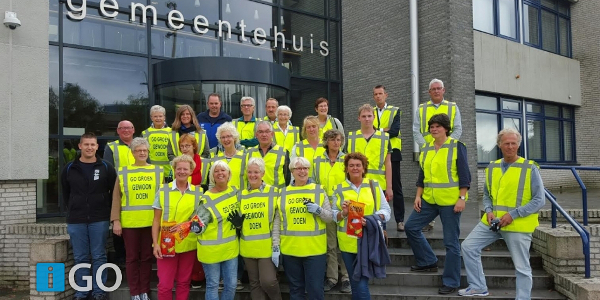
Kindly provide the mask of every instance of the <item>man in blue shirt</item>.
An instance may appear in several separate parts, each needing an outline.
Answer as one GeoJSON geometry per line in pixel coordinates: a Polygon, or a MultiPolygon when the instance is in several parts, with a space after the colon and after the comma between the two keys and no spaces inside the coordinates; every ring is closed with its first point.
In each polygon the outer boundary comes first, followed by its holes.
{"type": "Polygon", "coordinates": [[[216,132],[218,127],[223,123],[232,121],[232,117],[225,113],[221,111],[222,102],[220,94],[213,93],[208,96],[207,101],[208,110],[197,115],[197,119],[201,126],[206,132],[209,142],[209,148],[217,147],[218,143],[216,136],[216,132]]]}

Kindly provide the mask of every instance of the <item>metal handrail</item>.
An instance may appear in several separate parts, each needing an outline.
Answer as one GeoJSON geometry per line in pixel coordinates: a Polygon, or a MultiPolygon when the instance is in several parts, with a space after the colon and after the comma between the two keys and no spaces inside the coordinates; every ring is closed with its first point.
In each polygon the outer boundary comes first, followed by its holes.
{"type": "MultiPolygon", "coordinates": [[[[582,198],[583,218],[583,222],[586,227],[588,224],[588,216],[587,193],[587,189],[576,170],[583,170],[600,171],[600,167],[576,166],[567,166],[545,165],[540,165],[540,169],[551,169],[570,170],[574,176],[578,183],[582,191],[582,198]]],[[[553,222],[555,222],[555,214],[553,214],[553,222]]]]}
{"type": "Polygon", "coordinates": [[[555,196],[547,189],[545,187],[545,195],[548,200],[552,203],[552,228],[556,228],[556,211],[558,210],[573,227],[577,231],[581,237],[583,245],[583,249],[585,269],[585,278],[590,278],[590,247],[589,240],[590,242],[589,232],[580,224],[563,209],[558,203],[555,196]]]}

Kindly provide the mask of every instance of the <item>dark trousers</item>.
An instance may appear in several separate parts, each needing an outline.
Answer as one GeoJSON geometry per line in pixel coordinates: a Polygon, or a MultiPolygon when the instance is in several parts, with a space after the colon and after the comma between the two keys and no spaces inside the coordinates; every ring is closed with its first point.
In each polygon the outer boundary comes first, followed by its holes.
{"type": "Polygon", "coordinates": [[[139,295],[143,293],[150,293],[150,280],[152,272],[152,260],[153,256],[151,227],[145,227],[143,228],[123,228],[123,239],[127,250],[126,255],[126,274],[131,296],[139,295]]]}
{"type": "Polygon", "coordinates": [[[402,190],[401,177],[400,161],[391,161],[392,171],[392,179],[393,201],[393,205],[394,215],[396,223],[403,222],[404,220],[405,211],[404,202],[404,198],[402,190]]]}
{"type": "Polygon", "coordinates": [[[113,245],[115,252],[115,263],[119,264],[127,262],[126,261],[126,255],[125,244],[122,236],[119,236],[113,233],[112,234],[113,241],[113,245]]]}
{"type": "Polygon", "coordinates": [[[308,293],[307,298],[311,300],[324,300],[324,280],[323,280],[326,269],[326,254],[304,257],[297,257],[282,254],[283,264],[286,276],[289,282],[290,296],[290,300],[302,300],[306,299],[305,295],[305,291],[308,293]]]}

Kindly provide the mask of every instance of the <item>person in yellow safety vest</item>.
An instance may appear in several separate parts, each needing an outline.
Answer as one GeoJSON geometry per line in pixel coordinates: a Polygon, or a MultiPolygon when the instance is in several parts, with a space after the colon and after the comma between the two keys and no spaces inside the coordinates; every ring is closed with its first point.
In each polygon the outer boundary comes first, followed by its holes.
{"type": "MultiPolygon", "coordinates": [[[[332,199],[334,188],[345,180],[344,163],[344,158],[345,154],[340,150],[344,137],[342,133],[334,129],[330,129],[324,133],[322,142],[325,152],[316,158],[313,163],[313,172],[312,177],[314,181],[322,186],[330,200],[332,199]]],[[[338,275],[341,275],[341,282],[340,293],[351,293],[350,283],[347,270],[340,254],[336,236],[337,228],[336,223],[327,223],[326,227],[327,231],[327,265],[326,278],[324,284],[324,289],[326,293],[338,284],[338,275]]],[[[332,208],[336,203],[331,203],[332,208]]]]}
{"type": "Polygon", "coordinates": [[[291,151],[291,159],[298,157],[303,157],[309,161],[310,167],[309,173],[312,177],[312,166],[314,159],[324,153],[325,151],[321,142],[322,138],[322,135],[319,135],[319,119],[315,116],[308,116],[304,118],[302,130],[301,134],[304,140],[300,141],[294,145],[291,151]]]}
{"type": "Polygon", "coordinates": [[[199,124],[193,109],[188,105],[182,105],[177,108],[175,119],[171,127],[169,146],[167,147],[169,160],[171,161],[175,157],[181,155],[179,147],[179,137],[183,134],[193,134],[198,144],[198,152],[202,158],[206,158],[210,157],[209,150],[210,150],[209,146],[208,137],[206,133],[199,124]]]}
{"type": "MultiPolygon", "coordinates": [[[[142,132],[142,137],[146,139],[150,144],[149,163],[151,164],[160,166],[164,172],[164,177],[168,177],[171,176],[171,168],[168,156],[169,138],[170,138],[171,128],[166,125],[166,112],[165,108],[159,105],[153,105],[150,110],[150,117],[152,121],[151,126],[142,132]]],[[[172,181],[172,177],[166,181],[172,181]]]]}
{"type": "Polygon", "coordinates": [[[391,154],[392,150],[390,143],[388,133],[375,130],[373,126],[374,116],[373,107],[368,104],[363,104],[358,111],[358,119],[361,124],[361,129],[348,134],[347,152],[360,152],[369,158],[367,177],[378,181],[385,192],[387,199],[392,199],[393,195],[392,186],[391,154]]]}
{"type": "Polygon", "coordinates": [[[290,175],[288,170],[289,160],[289,156],[288,152],[274,142],[274,133],[272,124],[267,121],[258,121],[256,128],[256,135],[259,142],[259,146],[247,149],[248,157],[260,157],[265,161],[266,171],[263,181],[268,184],[280,188],[282,188],[290,182],[290,175]]]}
{"type": "Polygon", "coordinates": [[[236,233],[236,227],[242,224],[234,224],[228,216],[239,211],[239,189],[228,185],[231,174],[231,170],[225,161],[217,161],[210,166],[209,177],[212,187],[203,196],[202,203],[209,210],[211,217],[211,222],[205,223],[205,227],[198,236],[197,259],[203,264],[206,280],[206,299],[219,299],[219,279],[223,279],[224,288],[220,299],[233,300],[235,296],[236,288],[238,281],[237,273],[239,249],[239,243],[236,233]]]}
{"type": "Polygon", "coordinates": [[[154,213],[152,206],[156,193],[161,187],[164,180],[164,173],[160,166],[147,163],[150,146],[146,139],[138,137],[133,139],[130,146],[134,154],[135,161],[132,165],[121,167],[114,188],[112,200],[111,219],[113,226],[113,233],[124,238],[126,250],[126,269],[128,285],[130,290],[130,295],[133,300],[149,300],[150,288],[150,281],[152,266],[152,248],[148,247],[152,242],[152,224],[154,213]]]}
{"type": "MultiPolygon", "coordinates": [[[[209,164],[205,164],[204,168],[208,170],[212,167],[209,165],[217,161],[223,161],[227,163],[231,170],[231,175],[229,183],[230,186],[240,190],[245,188],[247,179],[245,170],[247,159],[247,154],[245,148],[239,144],[239,133],[231,122],[226,122],[217,128],[216,137],[219,144],[215,147],[211,149],[211,158],[209,164]]],[[[209,175],[203,178],[210,178],[210,173],[209,175]]],[[[209,188],[213,188],[212,187],[209,183],[209,188]]]]}
{"type": "MultiPolygon", "coordinates": [[[[377,215],[383,224],[390,219],[391,209],[378,182],[374,180],[366,178],[368,161],[367,157],[360,153],[350,153],[345,156],[343,163],[346,177],[340,184],[335,186],[332,198],[335,202],[333,211],[337,225],[337,239],[347,270],[350,275],[350,282],[353,299],[371,299],[368,286],[369,278],[362,276],[359,281],[352,279],[354,272],[354,262],[356,259],[358,251],[358,238],[347,235],[347,226],[348,208],[352,200],[364,204],[364,216],[377,215]]],[[[363,226],[365,221],[363,217],[363,226]]]]}
{"type": "MultiPolygon", "coordinates": [[[[154,217],[152,225],[153,255],[157,258],[157,274],[159,279],[158,288],[158,300],[172,299],[174,283],[176,281],[176,300],[188,299],[193,266],[196,259],[197,237],[192,232],[182,239],[178,239],[180,226],[190,220],[202,206],[201,199],[202,193],[201,189],[189,183],[188,178],[195,167],[195,163],[192,158],[187,155],[183,155],[172,159],[175,178],[173,182],[164,184],[159,191],[152,206],[154,210],[154,217]]],[[[204,218],[204,222],[210,221],[204,218]]]]}
{"type": "Polygon", "coordinates": [[[232,121],[240,136],[240,144],[247,148],[256,146],[258,142],[255,136],[255,127],[257,120],[254,116],[255,106],[255,100],[251,97],[242,97],[240,101],[240,105],[242,113],[241,117],[232,121]]]}
{"type": "MultiPolygon", "coordinates": [[[[340,121],[336,118],[328,114],[328,109],[329,101],[325,98],[321,97],[316,100],[314,107],[319,121],[319,138],[320,140],[325,132],[330,129],[336,129],[343,133],[344,133],[344,129],[340,121]]],[[[344,147],[344,145],[341,146],[344,147]]]]}
{"type": "Polygon", "coordinates": [[[484,186],[483,205],[485,213],[480,222],[462,243],[462,255],[467,276],[468,287],[459,291],[459,295],[466,296],[487,296],[488,292],[481,261],[481,250],[501,237],[505,241],[509,249],[516,271],[516,299],[531,299],[532,281],[532,273],[530,265],[530,248],[532,240],[532,233],[539,224],[538,217],[538,212],[545,204],[545,191],[538,165],[534,161],[528,160],[518,155],[522,139],[521,134],[516,130],[509,127],[500,131],[497,137],[497,144],[504,158],[489,163],[485,171],[486,182],[484,186]],[[497,224],[497,231],[491,230],[490,224],[497,224]]]}
{"type": "Polygon", "coordinates": [[[265,102],[265,106],[266,116],[264,116],[262,120],[269,121],[274,125],[277,121],[277,112],[279,105],[279,103],[277,99],[273,98],[268,98],[265,102]]]}
{"type": "Polygon", "coordinates": [[[240,254],[243,258],[249,277],[251,292],[251,299],[263,299],[278,300],[282,299],[276,269],[279,265],[279,248],[281,220],[278,212],[279,194],[279,189],[263,182],[262,178],[265,173],[265,165],[262,158],[252,157],[248,162],[247,167],[248,187],[242,190],[240,202],[240,211],[245,217],[240,236],[240,254]]]}
{"type": "Polygon", "coordinates": [[[373,98],[376,104],[375,109],[375,114],[374,126],[376,130],[387,132],[390,138],[390,143],[392,150],[391,156],[392,182],[393,200],[393,210],[396,223],[396,229],[399,231],[404,231],[404,217],[405,213],[404,198],[402,188],[401,177],[402,145],[400,129],[400,119],[402,112],[399,108],[388,104],[387,100],[388,94],[384,85],[378,85],[373,88],[373,98]]]}
{"type": "Polygon", "coordinates": [[[300,129],[296,126],[292,126],[290,120],[292,113],[291,109],[287,105],[282,105],[277,108],[277,122],[273,123],[274,133],[274,140],[276,144],[282,147],[289,152],[292,150],[293,146],[300,142],[300,129]]]}
{"type": "Polygon", "coordinates": [[[305,299],[305,291],[309,299],[324,299],[324,285],[323,276],[326,270],[326,254],[327,250],[326,223],[333,221],[330,203],[325,191],[320,185],[313,183],[309,175],[310,163],[305,157],[297,157],[292,159],[289,166],[292,171],[294,179],[290,185],[282,189],[279,204],[279,211],[281,218],[280,248],[283,265],[289,283],[290,299],[295,300],[305,299]]]}
{"type": "MultiPolygon", "coordinates": [[[[134,124],[127,120],[119,121],[117,128],[118,140],[108,143],[107,144],[104,151],[103,159],[112,164],[117,171],[124,166],[128,166],[134,163],[135,159],[129,146],[133,139],[135,131],[134,124]]],[[[113,246],[115,250],[115,260],[118,265],[125,265],[126,252],[123,238],[112,233],[113,241],[113,246]]]]}
{"type": "Polygon", "coordinates": [[[460,271],[461,267],[460,245],[459,241],[461,213],[464,209],[468,196],[467,192],[470,186],[471,176],[469,169],[466,148],[464,144],[450,137],[450,120],[447,114],[437,114],[430,119],[428,123],[430,133],[434,140],[421,148],[419,176],[417,180],[417,191],[414,203],[414,210],[406,222],[405,230],[409,244],[413,251],[416,262],[416,266],[411,266],[411,271],[420,272],[438,272],[437,264],[438,260],[422,232],[422,228],[439,215],[442,221],[444,236],[444,243],[446,250],[442,285],[438,290],[439,294],[453,294],[459,286],[461,277],[460,271]]]}

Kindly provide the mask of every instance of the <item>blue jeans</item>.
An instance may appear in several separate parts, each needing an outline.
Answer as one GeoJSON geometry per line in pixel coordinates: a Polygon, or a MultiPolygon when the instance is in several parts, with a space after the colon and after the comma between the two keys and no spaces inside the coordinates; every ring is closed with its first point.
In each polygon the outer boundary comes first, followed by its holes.
{"type": "Polygon", "coordinates": [[[516,271],[516,300],[531,299],[532,279],[532,271],[530,265],[530,255],[529,251],[532,240],[532,233],[508,232],[502,231],[496,232],[490,231],[488,227],[480,221],[473,230],[462,243],[462,252],[469,286],[474,289],[480,291],[487,291],[487,287],[481,261],[481,252],[483,248],[500,238],[504,239],[511,255],[516,271]]]}
{"type": "Polygon", "coordinates": [[[366,276],[361,276],[360,281],[353,280],[354,265],[357,255],[358,254],[345,252],[342,251],[342,257],[346,266],[348,273],[352,290],[352,299],[354,300],[371,299],[369,288],[368,286],[369,280],[366,276]]]}
{"type": "MultiPolygon", "coordinates": [[[[91,275],[92,295],[94,298],[105,293],[98,286],[96,278],[97,271],[103,264],[107,263],[106,244],[109,231],[109,221],[102,221],[93,223],[67,224],[67,230],[73,250],[75,264],[87,263],[92,265],[91,275]]],[[[83,276],[90,276],[90,270],[86,268],[80,268],[75,273],[75,281],[78,286],[85,287],[87,283],[83,276]]],[[[81,292],[77,291],[74,297],[85,298],[88,296],[88,292],[81,292]]],[[[104,285],[107,281],[107,271],[103,270],[101,278],[104,285]]]]}
{"type": "Polygon", "coordinates": [[[219,300],[219,293],[218,289],[220,278],[223,278],[224,288],[221,297],[224,300],[233,300],[235,296],[236,290],[237,280],[238,256],[229,260],[218,263],[210,264],[202,263],[205,274],[206,282],[206,287],[205,300],[219,300]]]}
{"type": "Polygon", "coordinates": [[[415,258],[417,266],[427,266],[437,263],[437,258],[423,234],[421,229],[427,224],[432,221],[439,215],[441,220],[443,231],[443,239],[446,250],[446,256],[442,278],[443,285],[454,288],[458,288],[460,284],[461,256],[459,239],[460,231],[460,221],[461,213],[454,213],[454,205],[446,206],[441,206],[428,203],[422,199],[421,204],[421,213],[414,211],[409,217],[405,225],[405,232],[415,258]]]}
{"type": "Polygon", "coordinates": [[[290,296],[290,300],[305,300],[305,290],[308,294],[308,299],[313,300],[324,300],[324,279],[326,268],[326,254],[304,257],[298,257],[281,254],[282,261],[286,276],[289,282],[290,296]]]}

